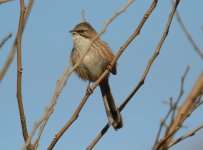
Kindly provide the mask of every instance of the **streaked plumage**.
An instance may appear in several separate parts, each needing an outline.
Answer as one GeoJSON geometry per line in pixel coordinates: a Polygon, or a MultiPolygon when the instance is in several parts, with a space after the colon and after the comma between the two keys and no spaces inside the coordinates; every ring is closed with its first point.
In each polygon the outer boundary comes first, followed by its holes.
{"type": "MultiPolygon", "coordinates": [[[[75,71],[78,76],[83,80],[85,80],[93,82],[97,80],[115,56],[109,46],[103,41],[99,39],[97,39],[91,46],[89,50],[86,54],[81,62],[75,71]]],[[[73,46],[74,46],[71,53],[71,57],[70,61],[73,66],[86,51],[87,51],[92,39],[97,35],[97,33],[93,27],[88,23],[87,22],[83,22],[83,23],[78,24],[74,29],[70,31],[72,34],[73,46]]],[[[108,82],[108,76],[100,83],[100,87],[104,102],[105,108],[109,121],[113,126],[116,129],[120,129],[123,125],[122,118],[119,111],[116,106],[115,102],[111,93],[110,88],[108,82]]],[[[116,66],[114,66],[111,72],[112,74],[116,74],[116,66]]]]}

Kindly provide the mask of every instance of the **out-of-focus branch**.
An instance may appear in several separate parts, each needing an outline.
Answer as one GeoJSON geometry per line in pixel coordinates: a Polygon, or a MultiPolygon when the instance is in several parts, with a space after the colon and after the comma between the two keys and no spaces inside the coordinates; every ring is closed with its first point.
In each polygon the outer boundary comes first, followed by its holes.
{"type": "Polygon", "coordinates": [[[12,62],[16,52],[16,46],[17,48],[16,43],[16,39],[18,38],[16,38],[11,50],[5,64],[4,65],[2,69],[1,71],[0,69],[0,82],[1,82],[3,78],[11,63],[12,62]]]}
{"type": "MultiPolygon", "coordinates": [[[[179,2],[179,0],[177,0],[176,3],[173,8],[166,25],[165,30],[161,39],[157,46],[157,47],[154,53],[151,58],[150,58],[147,66],[139,82],[130,94],[122,104],[120,105],[119,110],[122,111],[123,109],[131,99],[134,95],[144,83],[146,77],[151,67],[151,66],[158,55],[166,37],[168,34],[169,28],[174,15],[174,14],[179,2]]],[[[97,136],[93,141],[88,147],[87,150],[91,150],[96,144],[103,136],[107,131],[109,129],[110,125],[107,123],[106,125],[97,136]]],[[[154,11],[153,10],[157,3],[157,1],[155,0],[152,4],[150,8],[150,11],[154,11]]]]}
{"type": "Polygon", "coordinates": [[[6,43],[8,39],[12,37],[12,33],[9,33],[0,43],[0,48],[6,43]]]}
{"type": "Polygon", "coordinates": [[[182,97],[182,96],[184,92],[184,84],[186,76],[187,75],[189,70],[189,66],[187,66],[185,71],[181,78],[180,88],[180,92],[176,101],[175,102],[174,104],[171,97],[170,102],[170,108],[168,112],[164,118],[164,119],[161,120],[158,132],[156,138],[153,148],[154,149],[157,144],[160,137],[160,135],[164,126],[166,123],[166,121],[171,114],[172,117],[171,122],[171,124],[174,119],[175,115],[178,105],[179,102],[182,97]]]}
{"type": "Polygon", "coordinates": [[[0,0],[0,4],[1,4],[12,1],[13,0],[0,0]]]}
{"type": "MultiPolygon", "coordinates": [[[[182,29],[184,33],[193,47],[194,49],[201,58],[202,60],[203,58],[203,53],[201,49],[199,48],[195,42],[187,29],[184,24],[180,16],[178,11],[176,11],[176,15],[178,22],[182,29]]],[[[172,4],[174,4],[174,0],[171,0],[172,4]]]]}
{"type": "MultiPolygon", "coordinates": [[[[11,50],[9,55],[6,61],[6,62],[3,67],[1,71],[0,69],[0,82],[1,82],[3,78],[11,63],[12,62],[15,55],[16,50],[17,46],[16,43],[17,45],[17,35],[16,37],[11,50]]],[[[30,12],[34,2],[34,0],[30,0],[26,9],[26,11],[23,27],[23,31],[21,32],[23,32],[27,22],[30,12]]]]}
{"type": "MultiPolygon", "coordinates": [[[[53,111],[53,109],[56,104],[58,98],[62,90],[66,84],[67,81],[70,75],[79,64],[82,59],[83,59],[84,55],[83,55],[79,61],[78,60],[77,64],[72,67],[72,70],[70,70],[71,66],[70,63],[67,65],[61,78],[57,82],[57,84],[54,95],[51,102],[47,107],[44,113],[41,117],[39,121],[36,121],[33,127],[29,137],[27,141],[23,146],[22,149],[25,149],[29,142],[33,137],[36,131],[40,125],[41,125],[39,133],[37,139],[35,143],[35,145],[38,145],[38,143],[44,128],[47,122],[53,111]]],[[[111,22],[118,16],[128,8],[128,6],[134,2],[134,0],[129,0],[124,7],[121,8],[119,12],[114,15],[106,22],[102,31],[95,37],[93,41],[100,37],[106,30],[106,29],[111,22]]],[[[88,51],[92,43],[91,43],[87,49],[86,53],[88,51]]],[[[52,146],[51,146],[52,148],[55,144],[52,146]]],[[[86,101],[85,99],[84,103],[86,101]]],[[[84,105],[83,103],[82,107],[84,105]]],[[[95,87],[96,89],[96,86],[95,87]]]]}
{"type": "Polygon", "coordinates": [[[168,148],[172,140],[172,138],[174,135],[180,128],[183,124],[183,123],[197,107],[197,103],[198,105],[200,102],[199,96],[201,96],[203,88],[203,71],[200,75],[199,79],[196,82],[196,83],[188,96],[185,100],[182,105],[179,109],[178,112],[175,117],[173,122],[172,123],[168,128],[167,132],[164,137],[163,139],[162,139],[158,142],[156,147],[155,150],[164,150],[168,148]]]}

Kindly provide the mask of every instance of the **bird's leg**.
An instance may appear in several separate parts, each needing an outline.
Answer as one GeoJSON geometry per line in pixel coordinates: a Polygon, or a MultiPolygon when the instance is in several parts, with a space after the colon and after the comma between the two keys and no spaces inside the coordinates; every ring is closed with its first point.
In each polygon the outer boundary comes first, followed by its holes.
{"type": "Polygon", "coordinates": [[[93,92],[92,88],[90,86],[90,81],[89,81],[86,92],[87,95],[91,95],[93,92]]]}

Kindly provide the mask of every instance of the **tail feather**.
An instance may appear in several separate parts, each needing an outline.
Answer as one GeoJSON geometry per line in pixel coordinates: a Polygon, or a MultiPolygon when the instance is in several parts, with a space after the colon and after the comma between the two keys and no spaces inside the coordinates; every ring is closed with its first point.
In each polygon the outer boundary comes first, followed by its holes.
{"type": "Polygon", "coordinates": [[[118,109],[116,105],[113,97],[111,93],[109,84],[108,83],[108,79],[104,79],[100,84],[100,87],[104,103],[105,108],[109,122],[111,123],[115,130],[116,130],[123,127],[123,122],[122,117],[119,110],[118,109]]]}

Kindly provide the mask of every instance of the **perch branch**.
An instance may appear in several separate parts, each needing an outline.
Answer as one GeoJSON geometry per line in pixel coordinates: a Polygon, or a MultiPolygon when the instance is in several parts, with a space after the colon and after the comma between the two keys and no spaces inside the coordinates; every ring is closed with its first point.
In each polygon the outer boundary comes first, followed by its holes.
{"type": "MultiPolygon", "coordinates": [[[[25,149],[29,142],[33,137],[36,131],[40,125],[41,125],[39,133],[36,141],[35,144],[38,145],[39,140],[41,136],[43,130],[47,122],[53,111],[54,107],[56,104],[58,98],[68,79],[70,75],[79,64],[82,59],[83,59],[84,55],[83,55],[79,61],[78,60],[77,64],[72,67],[72,70],[70,70],[71,67],[70,62],[65,69],[64,73],[63,73],[61,78],[57,82],[57,84],[55,92],[51,102],[47,108],[46,109],[44,113],[41,117],[39,121],[36,121],[33,127],[29,137],[27,141],[23,146],[22,149],[25,149]]],[[[134,2],[134,0],[129,0],[126,5],[121,9],[120,13],[115,14],[109,21],[107,21],[103,29],[94,39],[95,40],[104,33],[107,27],[111,22],[112,21],[123,12],[127,9],[128,6],[134,2]],[[124,8],[125,6],[125,9],[122,9],[124,8]]],[[[86,52],[90,49],[88,47],[86,52]]],[[[92,43],[88,46],[90,47],[92,43]]],[[[54,143],[53,147],[55,145],[54,143]]]]}
{"type": "MultiPolygon", "coordinates": [[[[151,58],[150,58],[147,66],[139,82],[130,94],[122,104],[120,105],[119,110],[122,111],[123,109],[131,99],[134,95],[144,83],[146,77],[151,67],[151,66],[158,55],[159,55],[160,51],[161,48],[164,42],[166,37],[168,34],[169,28],[174,15],[174,13],[178,5],[179,1],[180,0],[177,0],[176,3],[173,8],[166,25],[165,30],[161,39],[157,46],[157,47],[154,53],[151,58]]],[[[108,130],[108,128],[111,126],[107,123],[106,125],[93,141],[88,147],[87,150],[91,150],[102,137],[108,130]]],[[[153,11],[157,3],[157,1],[153,1],[153,2],[150,8],[150,11],[153,11]]]]}
{"type": "MultiPolygon", "coordinates": [[[[88,98],[91,93],[97,86],[109,72],[112,68],[121,54],[117,54],[116,56],[109,66],[109,68],[105,70],[101,76],[99,78],[93,85],[90,89],[89,87],[90,93],[87,89],[86,95],[83,98],[81,102],[74,113],[71,118],[58,133],[54,138],[48,148],[48,150],[54,149],[53,148],[57,142],[60,138],[65,132],[72,124],[77,118],[78,117],[81,110],[86,102],[88,98]]],[[[93,40],[90,45],[87,49],[86,52],[81,58],[83,58],[88,51],[92,43],[100,36],[105,32],[109,24],[118,16],[128,8],[134,1],[135,0],[129,0],[123,7],[108,20],[106,21],[104,26],[102,30],[93,40]]],[[[73,70],[78,66],[82,59],[80,59],[77,63],[77,64],[73,66],[72,70],[73,70]]]]}

